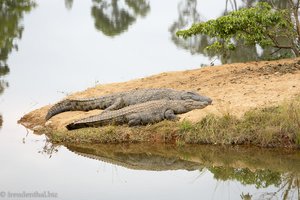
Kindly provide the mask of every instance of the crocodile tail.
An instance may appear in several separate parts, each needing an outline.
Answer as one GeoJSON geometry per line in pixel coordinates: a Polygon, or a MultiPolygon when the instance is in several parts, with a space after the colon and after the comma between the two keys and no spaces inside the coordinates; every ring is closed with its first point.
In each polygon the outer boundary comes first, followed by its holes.
{"type": "Polygon", "coordinates": [[[75,130],[76,129],[89,127],[89,125],[85,123],[78,123],[74,122],[69,124],[65,127],[69,130],[75,130]]]}
{"type": "Polygon", "coordinates": [[[59,102],[50,108],[45,118],[47,120],[48,120],[52,117],[58,114],[66,111],[75,110],[76,108],[76,103],[72,102],[73,101],[66,99],[68,100],[64,100],[60,102],[59,102]]]}
{"type": "Polygon", "coordinates": [[[103,109],[107,107],[106,103],[105,105],[105,100],[106,100],[103,96],[102,98],[98,98],[80,99],[69,99],[63,100],[59,102],[52,107],[50,109],[47,114],[45,118],[47,120],[56,115],[63,112],[70,111],[87,111],[95,109],[103,109]]]}

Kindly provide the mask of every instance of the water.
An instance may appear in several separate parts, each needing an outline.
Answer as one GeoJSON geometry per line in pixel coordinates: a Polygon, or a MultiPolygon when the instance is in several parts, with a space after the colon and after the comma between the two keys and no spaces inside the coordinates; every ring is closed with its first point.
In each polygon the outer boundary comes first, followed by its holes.
{"type": "MultiPolygon", "coordinates": [[[[36,135],[17,124],[17,120],[31,110],[59,100],[69,93],[99,84],[124,81],[166,71],[193,69],[205,64],[238,61],[238,58],[257,59],[261,53],[255,46],[244,51],[247,56],[233,54],[228,61],[219,57],[203,54],[203,48],[195,45],[199,43],[199,37],[188,41],[179,40],[173,36],[177,27],[181,28],[188,27],[193,21],[211,19],[224,13],[227,1],[208,0],[128,1],[112,1],[117,3],[110,5],[108,1],[36,0],[36,6],[22,4],[18,1],[1,1],[0,26],[0,112],[3,120],[0,132],[0,195],[0,199],[9,199],[9,193],[49,192],[60,199],[237,199],[245,198],[249,194],[254,199],[269,197],[283,199],[286,190],[290,199],[299,199],[299,163],[300,157],[298,152],[280,152],[238,149],[238,150],[210,149],[213,147],[180,147],[139,145],[97,146],[53,146],[45,141],[45,136],[36,135]],[[4,6],[4,2],[16,3],[10,11],[4,6]],[[78,153],[86,155],[79,157],[78,153]]],[[[234,1],[228,1],[227,10],[235,9],[234,1]]],[[[244,6],[244,2],[238,1],[236,7],[244,6]]]]}

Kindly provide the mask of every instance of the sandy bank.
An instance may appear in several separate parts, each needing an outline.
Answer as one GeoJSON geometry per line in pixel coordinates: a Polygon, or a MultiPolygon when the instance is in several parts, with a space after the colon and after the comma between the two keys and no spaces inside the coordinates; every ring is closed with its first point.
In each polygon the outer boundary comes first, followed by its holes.
{"type": "MultiPolygon", "coordinates": [[[[103,85],[99,85],[81,92],[75,93],[65,98],[72,98],[91,97],[139,88],[157,88],[162,87],[183,90],[194,90],[202,94],[210,97],[214,100],[213,105],[201,110],[195,110],[185,114],[181,115],[181,119],[187,119],[195,122],[210,113],[221,115],[228,113],[238,116],[240,116],[250,109],[275,105],[300,93],[300,58],[294,59],[287,59],[275,61],[268,61],[230,64],[220,66],[204,67],[199,69],[174,72],[168,72],[133,80],[126,82],[114,83],[103,85]]],[[[55,116],[47,123],[50,128],[54,130],[60,130],[65,129],[65,125],[74,120],[80,118],[99,113],[99,109],[88,112],[66,112],[55,116]]],[[[37,126],[41,127],[45,126],[45,122],[44,118],[51,105],[49,105],[33,111],[25,115],[19,122],[29,129],[32,129],[37,126]]]]}

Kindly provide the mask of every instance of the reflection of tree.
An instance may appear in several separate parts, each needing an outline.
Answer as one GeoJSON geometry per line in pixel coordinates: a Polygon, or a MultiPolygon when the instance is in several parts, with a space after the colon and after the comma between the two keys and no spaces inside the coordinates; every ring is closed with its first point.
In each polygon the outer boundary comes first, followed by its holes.
{"type": "Polygon", "coordinates": [[[114,0],[93,0],[94,4],[91,13],[95,20],[95,27],[106,35],[111,37],[118,35],[127,30],[130,25],[135,22],[138,15],[143,17],[147,15],[150,10],[150,6],[147,0],[126,0],[122,1],[114,0]]]}
{"type": "MultiPolygon", "coordinates": [[[[270,192],[264,193],[259,195],[259,199],[272,199],[282,194],[283,199],[295,199],[300,198],[300,192],[299,194],[300,189],[299,174],[291,172],[286,173],[282,173],[276,172],[266,169],[261,169],[252,171],[247,168],[240,169],[236,168],[226,167],[210,167],[209,169],[214,175],[215,179],[224,181],[231,180],[236,180],[245,185],[255,185],[256,188],[266,188],[272,185],[279,189],[275,192],[270,192]]],[[[254,195],[246,194],[241,193],[241,197],[244,199],[247,199],[247,197],[255,197],[254,195]]]]}
{"type": "Polygon", "coordinates": [[[68,10],[72,9],[73,4],[73,0],[65,0],[65,6],[68,10]]]}
{"type": "Polygon", "coordinates": [[[179,30],[184,29],[195,23],[200,21],[200,15],[197,11],[197,0],[185,0],[180,2],[178,6],[178,10],[179,16],[177,21],[173,23],[169,30],[170,30],[171,34],[172,34],[171,38],[174,43],[179,47],[188,50],[193,54],[201,52],[203,53],[203,49],[205,49],[201,47],[208,44],[208,37],[204,36],[198,37],[200,36],[197,36],[191,37],[185,40],[176,36],[176,31],[179,30]]]}
{"type": "MultiPolygon", "coordinates": [[[[23,16],[24,12],[29,12],[34,5],[34,3],[29,0],[15,1],[17,0],[0,0],[0,94],[4,93],[5,88],[8,87],[8,83],[1,78],[9,73],[9,68],[7,64],[7,60],[9,55],[13,49],[17,50],[17,46],[15,42],[16,39],[20,39],[23,31],[23,27],[21,23],[23,16]]],[[[2,116],[0,116],[0,127],[2,124],[2,116]]]]}
{"type": "MultiPolygon", "coordinates": [[[[283,199],[300,199],[300,180],[298,176],[294,174],[285,174],[283,177],[284,180],[283,183],[278,191],[278,192],[281,191],[283,192],[283,199]]],[[[274,197],[276,194],[275,192],[274,197]]]]}
{"type": "Polygon", "coordinates": [[[29,0],[18,1],[12,0],[0,0],[0,66],[2,67],[6,66],[6,62],[8,58],[9,52],[10,54],[13,49],[17,49],[17,45],[15,43],[15,39],[20,39],[22,35],[23,29],[21,22],[24,12],[26,12],[30,11],[33,5],[33,3],[29,0]]]}
{"type": "Polygon", "coordinates": [[[248,199],[250,200],[254,198],[255,199],[278,199],[278,197],[282,197],[280,198],[284,200],[293,199],[299,199],[300,197],[300,183],[299,176],[295,174],[291,173],[287,173],[282,175],[281,174],[281,179],[280,183],[277,187],[277,191],[273,192],[264,192],[261,194],[256,194],[250,195],[249,193],[247,194],[242,193],[241,195],[240,195],[242,199],[248,199]]]}
{"type": "MultiPolygon", "coordinates": [[[[0,66],[0,95],[4,92],[5,88],[9,87],[8,86],[8,82],[4,80],[1,79],[1,77],[9,73],[9,69],[7,65],[3,66],[4,67],[0,66]]],[[[0,115],[0,129],[2,126],[3,122],[3,118],[1,114],[0,115]]]]}
{"type": "Polygon", "coordinates": [[[2,127],[3,121],[2,115],[0,113],[0,129],[2,127]]]}
{"type": "Polygon", "coordinates": [[[225,9],[225,13],[229,12],[228,11],[228,4],[232,5],[231,6],[231,10],[237,10],[237,4],[236,0],[226,0],[225,9]]]}
{"type": "Polygon", "coordinates": [[[245,185],[253,184],[258,188],[265,188],[271,186],[269,185],[273,185],[277,187],[280,185],[281,181],[281,174],[277,172],[273,172],[270,170],[257,170],[254,172],[248,169],[249,168],[239,169],[224,167],[212,167],[208,169],[214,174],[214,178],[218,180],[226,181],[227,180],[236,180],[245,185]]]}
{"type": "MultiPolygon", "coordinates": [[[[211,58],[217,56],[222,63],[226,63],[241,62],[250,61],[260,59],[267,59],[272,56],[275,57],[279,57],[285,55],[287,55],[291,52],[286,50],[281,50],[273,54],[272,54],[275,50],[270,48],[264,50],[260,55],[256,46],[247,46],[243,44],[243,41],[235,41],[237,47],[235,51],[223,51],[222,55],[214,52],[208,51],[207,52],[205,48],[213,43],[214,41],[205,35],[201,35],[193,36],[189,38],[185,39],[176,36],[176,31],[185,29],[189,27],[193,24],[197,22],[201,22],[200,15],[197,11],[197,0],[182,0],[178,6],[178,12],[179,16],[177,21],[173,23],[170,28],[171,38],[175,45],[181,48],[188,50],[192,54],[202,54],[211,58]]],[[[225,5],[225,9],[223,15],[233,10],[239,9],[237,6],[236,0],[226,0],[225,5]]],[[[284,0],[266,0],[272,5],[277,8],[287,8],[289,4],[284,0]]],[[[265,0],[243,0],[242,3],[243,3],[242,7],[251,7],[256,3],[262,1],[267,1],[265,0]]]]}
{"type": "Polygon", "coordinates": [[[256,3],[261,2],[266,2],[270,3],[273,7],[284,9],[284,8],[288,8],[289,4],[288,0],[242,0],[243,4],[242,8],[243,7],[251,7],[255,5],[256,3]]]}
{"type": "MultiPolygon", "coordinates": [[[[29,12],[34,5],[30,0],[17,1],[13,0],[0,0],[0,77],[9,74],[9,69],[7,63],[8,56],[14,48],[17,50],[17,46],[15,42],[16,39],[20,39],[23,31],[23,27],[21,23],[23,16],[24,12],[29,12]]],[[[8,85],[6,81],[0,79],[0,95],[8,85]]]]}
{"type": "Polygon", "coordinates": [[[8,86],[8,82],[4,80],[1,79],[1,77],[7,74],[8,74],[9,70],[10,69],[6,66],[2,67],[0,67],[0,95],[4,92],[5,88],[9,87],[8,86]]]}

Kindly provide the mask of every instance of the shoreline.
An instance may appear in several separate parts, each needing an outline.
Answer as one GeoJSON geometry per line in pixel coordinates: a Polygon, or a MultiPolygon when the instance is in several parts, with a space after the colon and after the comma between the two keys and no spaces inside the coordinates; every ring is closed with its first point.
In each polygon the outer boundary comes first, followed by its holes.
{"type": "Polygon", "coordinates": [[[180,116],[180,121],[174,122],[164,121],[157,124],[137,127],[119,126],[110,126],[98,128],[87,128],[74,131],[67,131],[65,127],[66,124],[77,119],[100,113],[99,109],[83,113],[79,111],[62,113],[52,118],[46,123],[44,118],[50,106],[46,106],[28,113],[20,119],[19,123],[38,134],[45,133],[53,143],[65,142],[86,143],[153,142],[180,143],[219,144],[247,144],[264,147],[299,147],[300,141],[296,132],[300,133],[300,124],[298,128],[298,111],[300,113],[300,68],[300,58],[273,61],[266,61],[230,64],[176,72],[165,72],[160,74],[125,82],[100,85],[71,95],[66,98],[85,98],[140,88],[169,88],[181,90],[193,90],[201,94],[213,98],[213,104],[204,109],[191,111],[180,116]],[[292,119],[297,126],[293,127],[285,119],[289,112],[292,104],[295,117],[292,119]],[[255,142],[250,138],[258,137],[251,132],[262,131],[259,141],[255,142]],[[235,135],[224,134],[221,129],[229,128],[235,135]],[[253,121],[257,116],[264,119],[264,124],[258,124],[262,120],[253,121]],[[290,127],[283,131],[281,122],[290,127]],[[265,124],[270,120],[275,125],[265,124]],[[243,142],[238,138],[244,138],[243,142]]]}

